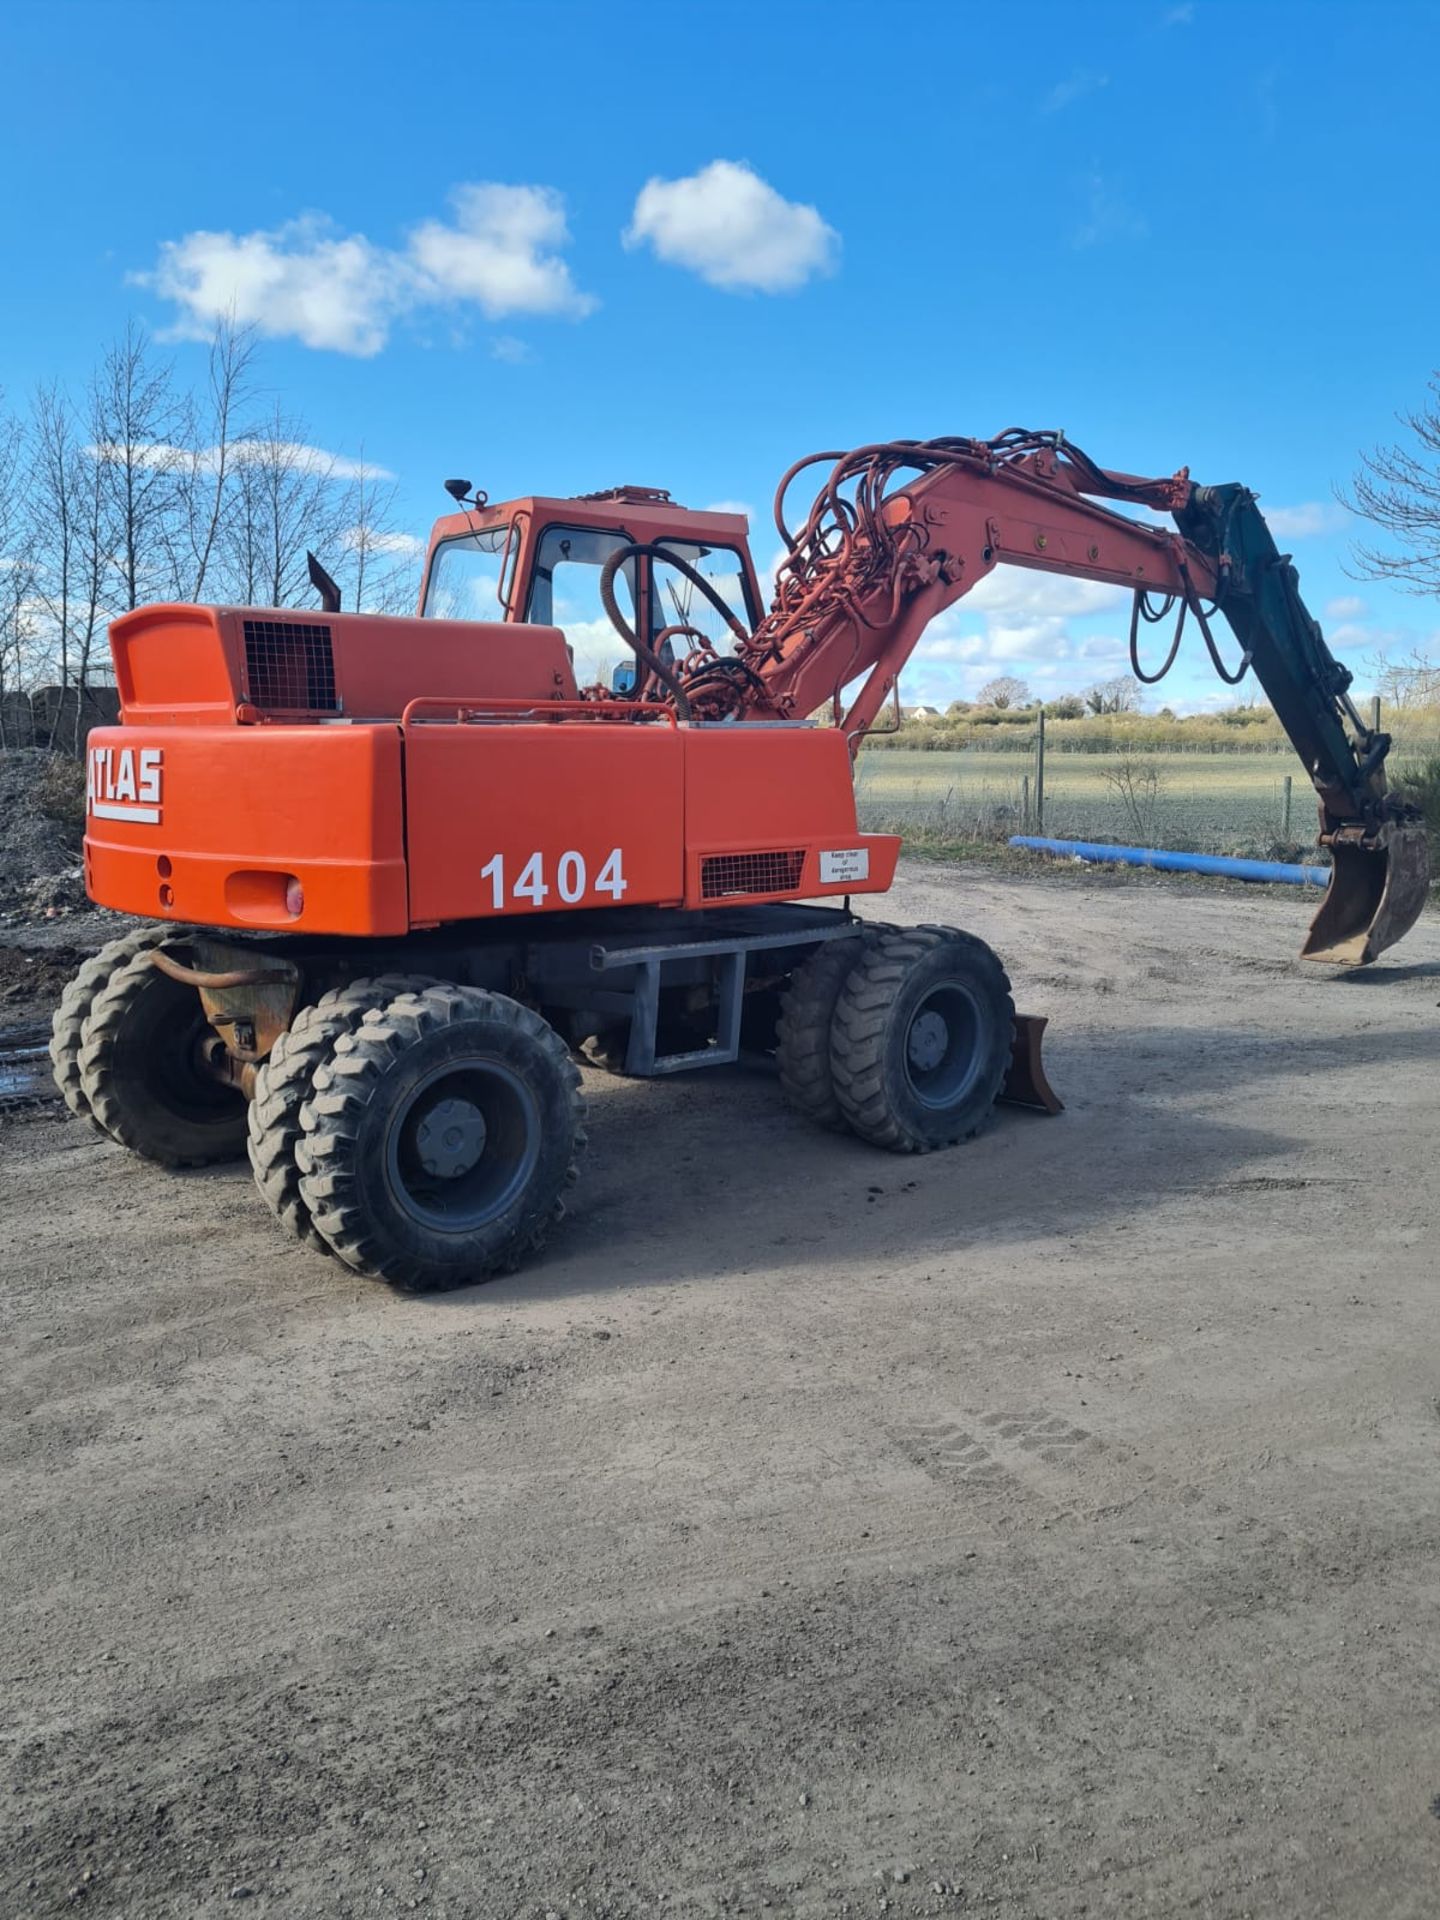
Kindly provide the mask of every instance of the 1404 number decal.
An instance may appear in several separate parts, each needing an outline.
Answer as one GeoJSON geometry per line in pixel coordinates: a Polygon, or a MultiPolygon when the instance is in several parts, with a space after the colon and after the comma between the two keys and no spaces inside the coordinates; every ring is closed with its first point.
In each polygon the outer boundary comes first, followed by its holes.
{"type": "Polygon", "coordinates": [[[587,893],[606,895],[618,902],[627,890],[621,848],[611,850],[591,880],[584,854],[571,849],[561,853],[551,869],[545,855],[537,851],[526,858],[511,878],[504,855],[496,854],[480,870],[480,878],[491,883],[493,910],[502,912],[508,903],[524,902],[538,911],[554,891],[562,905],[578,904],[587,893]]]}

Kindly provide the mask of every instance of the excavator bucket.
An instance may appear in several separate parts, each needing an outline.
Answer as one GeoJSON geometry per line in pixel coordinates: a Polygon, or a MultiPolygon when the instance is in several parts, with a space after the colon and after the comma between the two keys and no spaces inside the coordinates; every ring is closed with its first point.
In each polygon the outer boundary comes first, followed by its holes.
{"type": "Polygon", "coordinates": [[[1426,832],[1423,825],[1392,823],[1366,839],[1351,829],[1341,829],[1331,838],[1332,872],[1326,895],[1313,919],[1301,957],[1346,966],[1365,965],[1406,935],[1422,911],[1429,884],[1429,858],[1426,832]]]}
{"type": "Polygon", "coordinates": [[[1053,1115],[1064,1111],[1063,1103],[1050,1085],[1041,1058],[1042,1041],[1048,1017],[1022,1014],[1015,1017],[1011,1058],[999,1097],[999,1102],[1053,1115]]]}

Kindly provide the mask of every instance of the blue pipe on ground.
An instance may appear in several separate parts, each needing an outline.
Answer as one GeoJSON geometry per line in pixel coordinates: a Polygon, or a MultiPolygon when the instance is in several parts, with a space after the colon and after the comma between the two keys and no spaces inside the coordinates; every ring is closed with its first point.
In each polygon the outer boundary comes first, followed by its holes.
{"type": "Polygon", "coordinates": [[[1009,845],[1068,856],[1088,861],[1123,864],[1171,871],[1200,873],[1260,882],[1327,886],[1332,873],[1329,867],[1303,866],[1258,860],[1176,852],[1022,835],[1011,836],[1009,845]]]}

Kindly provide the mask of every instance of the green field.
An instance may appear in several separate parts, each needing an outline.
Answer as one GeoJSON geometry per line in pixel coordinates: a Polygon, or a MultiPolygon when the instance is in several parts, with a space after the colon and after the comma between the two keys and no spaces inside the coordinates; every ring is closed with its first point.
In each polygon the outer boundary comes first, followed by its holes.
{"type": "MultiPolygon", "coordinates": [[[[1312,790],[1297,759],[1289,752],[1216,754],[1156,751],[1119,754],[1047,752],[1043,831],[1050,835],[1219,853],[1252,854],[1313,845],[1317,820],[1312,790]],[[1284,831],[1284,779],[1293,781],[1289,832],[1284,831]]],[[[1034,760],[1031,754],[968,748],[956,751],[862,751],[856,770],[860,824],[869,831],[893,830],[928,839],[1002,838],[1013,832],[1039,831],[1034,808],[1034,760]],[[1026,817],[1024,780],[1030,779],[1030,812],[1026,817]]]]}

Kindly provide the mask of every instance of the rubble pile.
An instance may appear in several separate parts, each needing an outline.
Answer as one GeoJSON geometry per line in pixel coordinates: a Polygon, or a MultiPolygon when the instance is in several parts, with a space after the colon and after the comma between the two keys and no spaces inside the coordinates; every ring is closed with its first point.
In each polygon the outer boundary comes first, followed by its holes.
{"type": "Polygon", "coordinates": [[[88,908],[81,865],[80,836],[83,829],[83,770],[76,763],[39,749],[0,750],[0,918],[9,921],[56,917],[88,908]]]}

